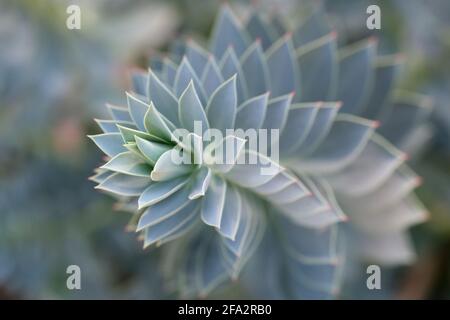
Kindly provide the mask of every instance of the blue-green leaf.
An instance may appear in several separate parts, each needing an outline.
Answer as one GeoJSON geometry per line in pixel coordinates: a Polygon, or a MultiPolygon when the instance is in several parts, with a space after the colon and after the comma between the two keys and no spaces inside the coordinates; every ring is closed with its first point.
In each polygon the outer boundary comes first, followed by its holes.
{"type": "Polygon", "coordinates": [[[416,255],[413,242],[408,234],[403,230],[397,231],[384,232],[382,237],[378,233],[372,234],[365,232],[364,235],[359,234],[355,240],[358,244],[355,254],[356,254],[367,261],[379,261],[380,264],[387,265],[405,265],[413,263],[416,259],[416,255]]]}
{"type": "MultiPolygon", "coordinates": [[[[180,189],[173,191],[168,195],[163,199],[156,199],[143,213],[140,218],[137,226],[136,231],[139,231],[150,226],[155,225],[170,217],[175,214],[192,201],[188,198],[189,188],[183,184],[180,189]]],[[[158,194],[158,190],[153,189],[149,188],[153,196],[161,198],[162,196],[158,194]]]]}
{"type": "Polygon", "coordinates": [[[188,178],[184,177],[179,178],[161,182],[153,182],[149,187],[144,190],[138,200],[139,209],[149,206],[153,205],[165,199],[174,193],[182,188],[188,182],[188,178]]]}
{"type": "Polygon", "coordinates": [[[231,185],[228,185],[227,187],[224,206],[223,210],[222,217],[220,224],[219,231],[223,236],[232,239],[230,240],[235,240],[239,225],[242,212],[242,202],[241,197],[237,189],[231,185]]]}
{"type": "Polygon", "coordinates": [[[135,136],[141,137],[141,138],[150,140],[161,141],[165,141],[160,138],[156,136],[150,134],[146,132],[144,132],[119,125],[117,126],[122,136],[124,142],[127,143],[134,143],[135,141],[135,136]]]}
{"type": "Polygon", "coordinates": [[[88,179],[99,184],[106,180],[109,177],[115,173],[105,169],[97,168],[93,171],[96,173],[88,178],[88,179]]]}
{"type": "Polygon", "coordinates": [[[428,216],[428,212],[414,195],[410,194],[396,202],[383,206],[375,207],[370,210],[365,209],[361,211],[361,208],[355,207],[349,209],[352,219],[352,222],[358,227],[359,231],[372,235],[383,234],[388,234],[392,232],[401,232],[416,224],[424,222],[428,216]],[[359,209],[359,211],[350,211],[350,210],[359,209]]]}
{"type": "Polygon", "coordinates": [[[106,104],[106,106],[111,115],[114,120],[118,121],[133,122],[133,121],[128,110],[128,109],[122,107],[116,106],[110,104],[106,104]]]}
{"type": "Polygon", "coordinates": [[[304,141],[312,128],[321,103],[300,103],[291,105],[288,115],[287,121],[280,136],[280,154],[288,155],[294,152],[304,141]]]}
{"type": "Polygon", "coordinates": [[[368,142],[378,124],[375,122],[354,116],[341,114],[337,116],[332,127],[327,136],[319,146],[308,156],[297,160],[293,160],[290,165],[306,172],[319,172],[323,173],[337,171],[341,169],[353,161],[362,151],[368,142]]]}
{"type": "Polygon", "coordinates": [[[107,156],[113,157],[122,152],[128,151],[123,146],[123,139],[121,133],[105,133],[101,134],[88,136],[107,156]]]}
{"type": "Polygon", "coordinates": [[[300,71],[300,79],[297,89],[299,93],[296,97],[296,101],[326,101],[332,99],[336,94],[338,70],[336,34],[334,32],[330,34],[309,43],[297,49],[297,60],[300,71]]]}
{"type": "Polygon", "coordinates": [[[257,96],[246,101],[241,105],[237,109],[235,124],[235,128],[239,128],[245,130],[250,129],[259,129],[262,125],[264,121],[266,114],[269,93],[266,93],[261,95],[257,96]]]}
{"type": "MultiPolygon", "coordinates": [[[[382,209],[399,202],[420,185],[422,179],[409,168],[404,164],[403,164],[382,184],[377,187],[377,189],[363,195],[356,197],[351,195],[351,206],[350,202],[346,202],[346,211],[349,209],[356,212],[365,211],[367,210],[373,212],[382,209]],[[383,198],[383,201],[378,200],[383,198]]],[[[347,201],[344,195],[340,195],[343,201],[347,201]]]]}
{"type": "Polygon", "coordinates": [[[245,52],[240,59],[243,73],[246,81],[246,86],[250,97],[260,95],[269,91],[270,85],[269,73],[268,68],[260,42],[257,41],[249,47],[245,52]]]}
{"type": "Polygon", "coordinates": [[[243,29],[236,18],[233,13],[228,6],[223,6],[216,21],[213,32],[211,40],[211,51],[216,57],[218,60],[222,57],[229,46],[233,46],[236,52],[240,56],[244,52],[247,46],[248,41],[243,29]]]}
{"type": "Polygon", "coordinates": [[[163,241],[165,237],[168,237],[175,232],[186,226],[190,221],[196,217],[198,210],[197,204],[195,201],[191,201],[187,206],[182,208],[182,209],[172,216],[153,226],[151,226],[145,229],[144,248],[154,243],[159,241],[163,241]]]}
{"type": "Polygon", "coordinates": [[[209,225],[219,228],[221,223],[222,215],[223,210],[225,202],[225,197],[227,186],[226,182],[221,178],[213,175],[210,181],[209,186],[203,199],[201,211],[201,217],[204,222],[209,225]]]}
{"type": "Polygon", "coordinates": [[[245,150],[245,152],[241,152],[236,162],[237,162],[230,171],[225,174],[226,179],[229,180],[238,185],[245,188],[255,188],[266,183],[279,173],[285,169],[267,157],[252,150],[245,150]]]}
{"type": "Polygon", "coordinates": [[[355,114],[359,113],[366,102],[373,87],[373,61],[375,57],[376,44],[373,40],[369,40],[352,46],[352,47],[343,49],[340,53],[339,60],[339,71],[337,95],[336,98],[343,102],[342,112],[355,114]]]}
{"type": "Polygon", "coordinates": [[[237,76],[236,82],[238,103],[242,103],[246,99],[248,98],[248,92],[246,84],[246,80],[239,61],[232,47],[227,49],[225,54],[220,62],[220,67],[223,77],[228,79],[235,75],[237,76]]]}
{"type": "Polygon", "coordinates": [[[431,99],[426,96],[404,92],[398,92],[394,98],[394,101],[390,108],[383,119],[383,124],[380,129],[381,134],[397,147],[402,148],[404,143],[417,127],[425,122],[432,110],[433,104],[431,99]]]}
{"type": "Polygon", "coordinates": [[[101,167],[101,168],[129,175],[145,177],[149,177],[151,169],[141,158],[137,156],[133,153],[129,151],[118,154],[115,156],[108,162],[101,167]]]}
{"type": "Polygon", "coordinates": [[[186,52],[185,54],[190,63],[197,75],[201,75],[203,72],[206,65],[208,61],[208,53],[191,39],[190,38],[187,42],[186,48],[186,52]]]}
{"type": "Polygon", "coordinates": [[[215,90],[210,99],[206,108],[207,116],[211,127],[220,130],[224,133],[226,129],[233,129],[235,121],[237,104],[236,80],[236,76],[234,76],[225,82],[219,87],[215,90]]]}
{"type": "Polygon", "coordinates": [[[184,92],[182,94],[179,100],[179,110],[178,108],[180,122],[183,127],[191,132],[194,132],[195,122],[199,122],[202,126],[202,133],[208,129],[209,129],[209,125],[208,120],[206,116],[205,111],[194,87],[193,81],[191,81],[184,92]]]}
{"type": "Polygon", "coordinates": [[[129,93],[127,93],[127,101],[130,115],[136,125],[140,131],[145,131],[144,120],[145,115],[148,110],[149,106],[148,104],[134,96],[129,93]]]}
{"type": "Polygon", "coordinates": [[[150,141],[142,138],[138,136],[135,136],[135,139],[137,147],[142,154],[146,158],[150,161],[150,163],[154,165],[161,155],[165,152],[171,149],[171,147],[165,144],[150,141]]]}
{"type": "Polygon", "coordinates": [[[221,73],[219,66],[218,66],[214,57],[210,56],[201,78],[201,83],[205,90],[207,97],[210,97],[213,93],[220,85],[224,80],[221,73]]]}
{"type": "Polygon", "coordinates": [[[323,142],[332,126],[332,125],[340,107],[341,107],[341,103],[337,102],[326,102],[320,104],[317,114],[315,118],[314,123],[304,141],[295,149],[294,153],[299,156],[305,156],[323,142]]]}
{"type": "Polygon", "coordinates": [[[269,100],[264,121],[261,127],[263,129],[269,130],[273,129],[277,130],[282,131],[286,123],[290,105],[291,105],[293,95],[292,93],[287,95],[282,96],[269,100]]]}
{"type": "Polygon", "coordinates": [[[345,195],[357,196],[369,193],[385,182],[406,159],[405,154],[393,146],[379,135],[375,134],[367,144],[364,149],[350,165],[331,175],[327,176],[328,180],[336,190],[345,195]]]}
{"type": "Polygon", "coordinates": [[[136,71],[132,73],[131,77],[132,79],[133,91],[140,95],[145,96],[147,95],[147,89],[148,75],[146,72],[142,71],[136,71]]]}
{"type": "Polygon", "coordinates": [[[276,34],[269,24],[264,21],[263,20],[260,15],[255,12],[253,12],[250,17],[246,25],[246,29],[250,36],[253,41],[260,39],[263,49],[266,50],[270,47],[276,38],[276,34]]]}
{"type": "Polygon", "coordinates": [[[330,26],[328,25],[327,20],[322,10],[316,9],[304,22],[297,27],[293,33],[293,38],[294,44],[296,48],[328,34],[331,32],[330,26]]]}
{"type": "Polygon", "coordinates": [[[131,122],[122,121],[110,120],[105,120],[95,119],[96,123],[97,123],[104,133],[118,133],[119,131],[117,124],[122,125],[134,128],[135,130],[134,124],[131,122]]]}
{"type": "Polygon", "coordinates": [[[169,121],[162,116],[151,103],[147,112],[144,117],[145,127],[147,132],[152,135],[160,138],[167,142],[172,141],[172,133],[175,129],[175,126],[169,121]]]}
{"type": "Polygon", "coordinates": [[[149,98],[152,102],[155,108],[164,116],[175,125],[179,125],[178,116],[178,100],[166,86],[156,77],[154,73],[150,71],[148,86],[149,98]]]}
{"type": "Polygon", "coordinates": [[[174,83],[177,70],[177,65],[168,58],[167,57],[164,61],[164,65],[162,71],[162,79],[169,89],[173,88],[174,83]]]}
{"type": "Polygon", "coordinates": [[[163,64],[164,59],[162,53],[153,53],[150,57],[148,62],[151,69],[155,72],[161,72],[162,68],[164,63],[163,64]]]}
{"type": "Polygon", "coordinates": [[[268,70],[270,81],[270,91],[272,96],[276,97],[294,92],[299,86],[299,76],[298,72],[299,68],[295,57],[295,53],[291,38],[290,36],[284,36],[272,45],[266,53],[268,70]]]}
{"type": "Polygon", "coordinates": [[[139,196],[148,186],[151,182],[149,177],[145,178],[143,177],[133,176],[126,174],[118,173],[114,173],[95,188],[123,196],[139,196]]]}
{"type": "Polygon", "coordinates": [[[175,78],[174,91],[177,97],[181,96],[191,82],[195,85],[196,92],[198,93],[200,100],[202,104],[206,104],[206,96],[200,81],[197,75],[192,67],[186,57],[184,57],[179,67],[178,68],[177,73],[175,78]]]}
{"type": "Polygon", "coordinates": [[[388,101],[391,95],[393,87],[397,79],[399,72],[401,61],[400,56],[382,56],[384,57],[377,57],[374,74],[374,86],[366,105],[362,110],[362,116],[369,119],[380,120],[382,116],[386,115],[388,105],[388,101]]]}
{"type": "Polygon", "coordinates": [[[157,181],[164,181],[183,176],[193,171],[194,167],[192,164],[176,163],[180,156],[180,151],[175,148],[162,154],[159,158],[155,164],[153,169],[151,175],[152,180],[157,181]]]}
{"type": "Polygon", "coordinates": [[[205,166],[202,166],[197,173],[194,178],[194,181],[191,189],[191,193],[189,195],[189,199],[196,199],[205,195],[207,189],[209,185],[212,173],[210,169],[205,166]]]}

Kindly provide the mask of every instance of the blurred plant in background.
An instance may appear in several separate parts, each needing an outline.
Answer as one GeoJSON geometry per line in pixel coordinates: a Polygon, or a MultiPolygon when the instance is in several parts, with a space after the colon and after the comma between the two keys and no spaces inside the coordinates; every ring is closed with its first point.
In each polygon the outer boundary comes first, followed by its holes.
{"type": "MultiPolygon", "coordinates": [[[[161,285],[154,261],[160,250],[143,251],[132,235],[124,233],[122,229],[127,219],[126,215],[110,213],[111,202],[105,197],[92,192],[92,184],[85,179],[101,160],[91,144],[86,143],[84,136],[95,131],[92,117],[102,117],[104,100],[124,104],[121,90],[129,88],[127,68],[137,64],[145,68],[148,56],[155,57],[154,51],[164,51],[175,36],[188,33],[206,40],[220,1],[126,1],[122,0],[74,1],[2,1],[0,10],[0,297],[109,298],[120,297],[139,298],[172,297],[161,285]],[[66,267],[71,264],[81,265],[83,279],[81,291],[68,291],[65,287],[66,267]],[[68,31],[65,26],[67,4],[79,4],[82,9],[82,30],[68,31]]],[[[365,10],[371,1],[322,1],[338,33],[341,46],[373,34],[379,37],[381,53],[405,52],[406,69],[400,82],[401,88],[430,95],[434,99],[433,123],[419,134],[416,143],[426,146],[414,158],[414,168],[423,176],[424,182],[419,194],[431,213],[431,222],[415,231],[420,254],[417,266],[411,270],[402,268],[383,273],[383,291],[370,293],[365,287],[365,265],[360,266],[361,279],[354,278],[344,293],[348,297],[450,297],[450,199],[449,136],[450,132],[449,81],[448,60],[450,56],[449,15],[448,1],[377,1],[382,10],[382,31],[370,31],[365,28],[365,10]]],[[[317,1],[292,1],[260,0],[258,5],[279,12],[295,21],[309,14],[303,8],[317,5],[317,1]]],[[[244,16],[248,11],[248,1],[231,1],[244,16]]],[[[237,288],[231,288],[229,294],[235,297],[237,288]]]]}
{"type": "Polygon", "coordinates": [[[172,9],[159,4],[153,5],[128,4],[125,12],[110,10],[115,6],[124,5],[125,1],[103,2],[78,1],[82,8],[82,30],[72,32],[66,28],[66,7],[71,1],[7,1],[0,4],[0,39],[2,46],[0,53],[0,210],[2,221],[0,225],[0,285],[2,294],[23,297],[135,297],[148,298],[155,297],[159,290],[151,290],[158,285],[151,276],[151,256],[145,255],[128,234],[123,233],[122,217],[103,214],[110,208],[110,202],[90,192],[91,185],[87,180],[92,168],[99,160],[84,142],[86,133],[93,124],[91,118],[102,113],[100,107],[106,98],[115,98],[114,89],[124,85],[123,75],[129,60],[147,48],[161,45],[175,28],[177,19],[172,9]],[[83,272],[83,291],[70,291],[65,287],[66,267],[71,264],[78,264],[83,272]],[[165,32],[155,31],[157,26],[163,26],[165,32]]]}
{"type": "MultiPolygon", "coordinates": [[[[388,53],[397,50],[405,53],[406,66],[399,83],[403,89],[425,93],[431,97],[434,108],[430,118],[432,122],[416,130],[408,150],[411,156],[414,168],[422,177],[423,183],[419,191],[420,198],[431,212],[430,220],[426,225],[416,228],[415,235],[417,246],[421,251],[417,265],[410,271],[404,280],[401,279],[401,270],[392,270],[391,278],[397,279],[388,283],[385,297],[397,296],[402,298],[449,297],[450,285],[449,237],[450,225],[450,157],[449,153],[450,133],[450,105],[449,101],[450,71],[447,61],[450,57],[450,3],[444,0],[430,1],[376,1],[382,12],[382,29],[372,31],[361,27],[365,21],[365,17],[358,13],[363,11],[374,1],[323,1],[324,5],[340,22],[335,24],[339,32],[350,35],[350,39],[359,39],[370,35],[377,36],[380,40],[380,48],[388,53]]],[[[370,297],[377,296],[377,292],[370,292],[365,288],[360,288],[363,296],[370,297]]],[[[355,283],[361,283],[358,279],[355,283]]]]}

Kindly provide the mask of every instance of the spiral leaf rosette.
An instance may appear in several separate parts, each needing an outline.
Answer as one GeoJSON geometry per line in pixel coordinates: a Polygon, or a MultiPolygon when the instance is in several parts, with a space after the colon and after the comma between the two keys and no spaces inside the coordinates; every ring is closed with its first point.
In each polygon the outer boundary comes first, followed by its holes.
{"type": "Polygon", "coordinates": [[[405,163],[407,157],[400,149],[415,129],[426,121],[429,108],[426,98],[417,95],[392,93],[401,60],[398,56],[377,56],[377,43],[372,38],[340,49],[337,45],[337,35],[329,27],[323,14],[318,10],[289,34],[282,19],[275,15],[268,17],[254,9],[244,24],[228,7],[224,6],[218,15],[208,50],[191,40],[176,42],[166,58],[152,57],[150,71],[133,73],[133,90],[127,94],[128,107],[107,105],[113,119],[97,121],[104,133],[90,136],[107,157],[107,161],[92,178],[100,189],[117,197],[119,208],[133,213],[129,228],[141,233],[145,246],[161,245],[163,271],[173,288],[184,296],[206,295],[229,278],[237,279],[245,265],[242,284],[262,296],[280,298],[329,298],[338,295],[343,264],[348,254],[386,264],[409,263],[415,256],[406,231],[409,227],[424,220],[427,214],[412,192],[420,180],[405,163]],[[263,153],[249,143],[249,134],[256,130],[280,133],[276,143],[269,142],[268,152],[263,153]],[[223,133],[223,138],[207,142],[203,135],[209,128],[223,133]],[[199,161],[178,163],[172,159],[179,153],[199,161]],[[186,133],[182,136],[175,134],[180,128],[186,133]],[[215,161],[224,157],[233,161],[215,161]],[[202,130],[194,130],[199,122],[202,130]],[[267,167],[277,169],[262,172],[267,167]]]}

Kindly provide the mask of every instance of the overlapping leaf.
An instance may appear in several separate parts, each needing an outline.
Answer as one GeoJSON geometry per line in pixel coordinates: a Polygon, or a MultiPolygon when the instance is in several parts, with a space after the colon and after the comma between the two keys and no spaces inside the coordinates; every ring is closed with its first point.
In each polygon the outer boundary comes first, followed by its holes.
{"type": "Polygon", "coordinates": [[[132,77],[134,88],[127,96],[128,108],[108,106],[113,120],[97,120],[104,133],[90,137],[109,158],[92,180],[100,184],[98,188],[117,196],[122,207],[136,211],[129,225],[142,232],[145,246],[168,243],[163,260],[169,279],[184,296],[205,295],[229,277],[236,278],[248,261],[250,269],[244,280],[250,289],[261,288],[273,292],[269,297],[330,298],[337,294],[343,257],[337,235],[342,223],[348,219],[353,234],[361,241],[355,242],[367,251],[365,256],[389,263],[404,262],[413,256],[404,233],[408,227],[424,220],[427,214],[412,193],[419,179],[405,166],[406,155],[395,147],[403,147],[410,132],[426,120],[429,103],[419,97],[395,97],[399,103],[392,104],[392,92],[399,64],[398,56],[376,57],[376,42],[373,38],[342,49],[337,49],[337,35],[330,29],[322,12],[316,10],[289,35],[279,16],[268,19],[253,11],[246,23],[242,23],[228,6],[224,6],[217,19],[210,43],[210,52],[191,40],[174,44],[168,58],[154,60],[148,75],[139,72],[132,77]],[[249,141],[248,131],[264,129],[280,138],[275,141],[270,140],[265,154],[249,141]],[[225,138],[211,142],[203,136],[208,128],[220,130],[225,138]],[[185,129],[187,134],[177,137],[175,129],[185,129]],[[381,120],[386,120],[379,134],[375,132],[381,120]],[[228,129],[240,129],[239,133],[228,134],[228,129]],[[387,239],[395,242],[387,249],[387,239]],[[201,124],[202,131],[196,132],[196,125],[201,124]]]}

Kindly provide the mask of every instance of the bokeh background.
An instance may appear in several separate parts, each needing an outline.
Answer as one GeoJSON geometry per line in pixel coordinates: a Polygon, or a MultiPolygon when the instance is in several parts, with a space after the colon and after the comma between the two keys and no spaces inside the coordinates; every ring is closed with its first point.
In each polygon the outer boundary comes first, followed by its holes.
{"type": "MultiPolygon", "coordinates": [[[[104,103],[122,104],[126,101],[124,93],[129,87],[129,70],[134,67],[145,67],[156,52],[164,51],[176,37],[193,36],[201,41],[208,36],[220,2],[213,0],[157,1],[127,0],[0,0],[0,299],[16,298],[21,299],[127,298],[134,299],[175,298],[159,276],[155,261],[158,257],[158,249],[143,250],[135,235],[124,231],[128,215],[114,210],[112,199],[93,190],[93,184],[87,179],[101,160],[101,155],[85,135],[100,132],[93,119],[105,116],[104,103]],[[66,267],[72,264],[80,265],[82,273],[82,290],[67,290],[66,285],[66,267]],[[66,26],[66,7],[75,3],[81,7],[81,30],[69,30],[66,26]]],[[[365,266],[361,266],[361,278],[351,279],[340,298],[394,298],[409,299],[450,298],[450,63],[450,2],[446,0],[326,0],[320,1],[271,0],[249,1],[228,1],[244,15],[250,5],[259,6],[265,10],[275,10],[294,20],[303,15],[302,7],[322,3],[338,33],[342,44],[374,35],[380,39],[381,50],[386,53],[403,52],[407,61],[399,87],[429,95],[434,103],[431,124],[418,139],[423,139],[423,147],[412,155],[412,166],[424,179],[418,195],[430,211],[430,220],[412,230],[418,252],[417,262],[409,267],[383,269],[381,291],[369,291],[365,286],[365,266]],[[366,28],[366,8],[371,4],[380,5],[382,12],[382,30],[371,31],[366,28]]],[[[239,287],[232,286],[215,295],[224,298],[240,296],[239,287]]]]}

